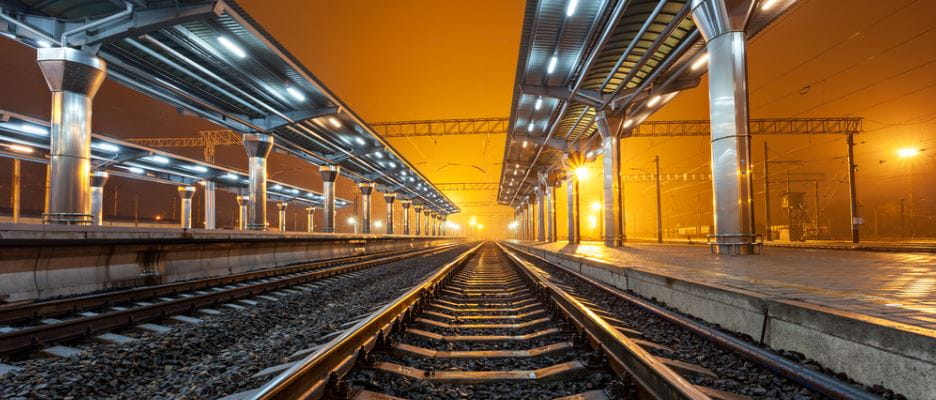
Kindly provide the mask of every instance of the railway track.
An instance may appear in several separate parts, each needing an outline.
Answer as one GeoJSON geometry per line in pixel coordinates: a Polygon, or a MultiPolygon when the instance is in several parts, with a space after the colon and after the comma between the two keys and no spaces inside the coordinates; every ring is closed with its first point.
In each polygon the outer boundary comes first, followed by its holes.
{"type": "MultiPolygon", "coordinates": [[[[145,323],[175,316],[182,322],[197,320],[181,314],[215,305],[240,300],[270,292],[308,283],[414,257],[446,251],[458,245],[454,244],[428,249],[338,258],[287,267],[268,269],[220,277],[129,289],[45,302],[5,307],[0,308],[0,323],[5,325],[0,336],[0,355],[8,356],[20,354],[58,343],[93,337],[100,341],[118,343],[126,342],[128,338],[107,332],[133,325],[138,325],[160,331],[160,327],[145,323]]],[[[67,347],[54,346],[47,349],[50,355],[68,355],[72,353],[67,347]]]]}
{"type": "Polygon", "coordinates": [[[490,243],[474,247],[392,302],[367,317],[257,389],[232,395],[225,399],[343,398],[387,400],[405,398],[543,398],[584,399],[639,398],[746,399],[742,396],[692,384],[685,376],[714,373],[698,366],[650,353],[666,347],[640,338],[640,332],[617,326],[609,313],[579,299],[549,279],[549,274],[505,249],[490,243]]]}

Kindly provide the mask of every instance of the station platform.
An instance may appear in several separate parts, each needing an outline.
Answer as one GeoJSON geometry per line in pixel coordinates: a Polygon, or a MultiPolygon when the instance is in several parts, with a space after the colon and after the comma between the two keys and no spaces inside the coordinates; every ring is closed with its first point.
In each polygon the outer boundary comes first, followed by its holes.
{"type": "MultiPolygon", "coordinates": [[[[767,247],[843,250],[854,250],[888,252],[931,252],[936,253],[936,241],[932,240],[891,241],[887,240],[864,240],[859,243],[853,243],[849,241],[831,240],[783,241],[776,240],[763,243],[767,247]]],[[[697,245],[707,246],[706,239],[697,237],[690,237],[686,238],[664,238],[663,243],[668,244],[697,245]]],[[[627,239],[629,243],[657,243],[656,238],[642,237],[629,237],[627,239]]]]}
{"type": "Polygon", "coordinates": [[[562,265],[599,281],[658,300],[689,314],[720,325],[729,330],[746,334],[774,348],[797,351],[862,383],[888,385],[899,392],[914,394],[936,393],[936,385],[930,377],[936,376],[936,254],[928,252],[880,252],[809,248],[768,248],[765,255],[747,256],[712,255],[706,245],[630,243],[621,248],[609,248],[598,242],[584,242],[578,245],[556,242],[550,243],[513,241],[509,244],[562,265]],[[930,381],[929,386],[920,387],[918,383],[930,381]]]}

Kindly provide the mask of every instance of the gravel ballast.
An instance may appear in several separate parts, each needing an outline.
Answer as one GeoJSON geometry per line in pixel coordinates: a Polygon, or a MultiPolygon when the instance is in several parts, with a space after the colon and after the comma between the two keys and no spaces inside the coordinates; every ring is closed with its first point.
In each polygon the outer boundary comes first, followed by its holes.
{"type": "Polygon", "coordinates": [[[84,342],[72,345],[83,350],[83,354],[69,358],[32,359],[12,364],[23,369],[0,377],[0,398],[97,399],[213,399],[259,386],[272,377],[250,378],[260,370],[286,362],[294,352],[323,342],[322,337],[344,329],[340,326],[372,311],[381,304],[398,297],[402,290],[420,282],[429,274],[468,248],[461,246],[435,255],[418,257],[367,269],[324,285],[310,292],[294,290],[283,296],[266,294],[276,301],[256,298],[257,304],[240,309],[217,306],[222,313],[216,316],[197,314],[204,321],[199,324],[180,323],[172,325],[172,330],[164,335],[132,334],[138,340],[121,346],[84,342]]]}

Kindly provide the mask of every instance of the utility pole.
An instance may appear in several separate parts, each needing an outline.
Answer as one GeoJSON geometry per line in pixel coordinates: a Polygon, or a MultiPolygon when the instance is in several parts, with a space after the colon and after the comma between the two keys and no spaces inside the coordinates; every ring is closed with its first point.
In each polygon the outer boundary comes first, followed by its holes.
{"type": "Polygon", "coordinates": [[[769,170],[768,147],[766,139],[763,144],[764,153],[763,164],[764,185],[765,201],[764,200],[765,208],[765,239],[772,242],[771,222],[770,195],[769,186],[769,170]]]}
{"type": "Polygon", "coordinates": [[[848,176],[849,183],[850,205],[852,243],[859,243],[859,218],[858,213],[855,174],[856,167],[854,160],[854,153],[853,149],[854,145],[853,133],[847,133],[847,148],[848,176]]]}
{"type": "Polygon", "coordinates": [[[815,223],[817,235],[817,240],[821,239],[821,227],[819,219],[820,217],[819,203],[820,201],[819,180],[814,180],[815,190],[815,223]]]}
{"type": "Polygon", "coordinates": [[[703,218],[702,209],[702,204],[701,193],[697,193],[697,214],[698,222],[697,226],[698,226],[697,232],[700,237],[702,234],[702,222],[703,218]]]}
{"type": "Polygon", "coordinates": [[[657,222],[657,243],[663,243],[663,230],[662,225],[661,202],[661,193],[660,170],[660,162],[658,154],[654,159],[656,170],[656,194],[657,222]]]}

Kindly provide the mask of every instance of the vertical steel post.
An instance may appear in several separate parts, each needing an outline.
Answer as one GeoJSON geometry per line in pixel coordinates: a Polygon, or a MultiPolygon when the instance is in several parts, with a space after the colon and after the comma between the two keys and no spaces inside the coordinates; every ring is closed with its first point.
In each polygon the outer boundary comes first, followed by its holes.
{"type": "Polygon", "coordinates": [[[621,163],[620,156],[620,139],[614,129],[610,126],[606,113],[602,111],[596,114],[595,122],[602,141],[603,157],[603,193],[604,205],[603,210],[604,232],[604,245],[611,247],[617,247],[622,246],[625,238],[625,223],[623,219],[624,205],[620,174],[621,163]]]}
{"type": "Polygon", "coordinates": [[[412,203],[410,200],[402,200],[401,205],[403,209],[402,217],[403,233],[405,235],[410,235],[410,222],[409,209],[412,203]]]}
{"type": "Polygon", "coordinates": [[[96,226],[102,225],[103,217],[104,187],[108,179],[108,173],[104,171],[93,171],[90,180],[91,189],[90,196],[90,212],[92,216],[92,224],[96,226]]]}
{"type": "Polygon", "coordinates": [[[711,125],[712,166],[715,220],[715,251],[722,253],[753,254],[755,241],[751,173],[750,162],[751,158],[746,60],[745,27],[755,1],[732,2],[730,11],[726,0],[692,0],[692,18],[706,42],[708,59],[709,101],[711,125]]]}
{"type": "Polygon", "coordinates": [[[45,178],[44,195],[44,201],[43,216],[48,214],[50,209],[51,185],[51,163],[46,164],[45,178]]]}
{"type": "Polygon", "coordinates": [[[205,223],[205,229],[216,229],[216,206],[215,185],[214,181],[206,180],[204,186],[204,201],[205,223]]]}
{"type": "Polygon", "coordinates": [[[90,212],[91,134],[93,98],[105,78],[106,64],[102,59],[76,49],[65,47],[52,48],[38,48],[37,61],[52,95],[50,141],[50,189],[48,213],[44,215],[44,222],[63,224],[92,224],[92,216],[90,212]]]}
{"type": "Polygon", "coordinates": [[[323,181],[324,208],[323,225],[322,232],[331,233],[335,233],[336,203],[335,182],[340,172],[340,166],[324,165],[318,168],[323,181]]]}
{"type": "MultiPolygon", "coordinates": [[[[536,241],[546,242],[546,225],[545,227],[546,215],[545,186],[539,183],[536,187],[536,241]]],[[[541,180],[546,181],[542,177],[541,180]]]]}
{"type": "Polygon", "coordinates": [[[415,227],[414,232],[415,236],[421,236],[421,215],[423,210],[423,206],[419,204],[414,204],[413,206],[415,215],[414,226],[415,227]]]}
{"type": "Polygon", "coordinates": [[[358,184],[362,195],[362,200],[361,202],[362,206],[361,233],[367,234],[371,233],[371,195],[375,186],[374,183],[363,182],[358,184]]]}
{"type": "Polygon", "coordinates": [[[394,234],[394,219],[393,204],[396,198],[396,193],[385,193],[384,197],[386,205],[386,210],[387,214],[386,219],[386,234],[394,234]]]}
{"type": "Polygon", "coordinates": [[[424,225],[425,236],[432,236],[432,233],[430,229],[430,218],[432,211],[427,208],[423,210],[423,212],[425,220],[425,227],[424,225]]]}
{"type": "Polygon", "coordinates": [[[243,143],[248,156],[249,182],[249,190],[248,217],[247,229],[254,230],[264,230],[268,229],[266,210],[267,194],[267,158],[273,147],[274,139],[270,134],[244,134],[243,143]]]}
{"type": "Polygon", "coordinates": [[[555,187],[547,182],[545,187],[546,219],[546,242],[552,242],[556,241],[555,232],[556,234],[555,217],[555,187]]]}
{"type": "Polygon", "coordinates": [[[238,205],[239,215],[238,224],[238,230],[247,230],[248,210],[248,205],[250,201],[250,197],[246,195],[239,195],[235,198],[238,205]]]}
{"type": "Polygon", "coordinates": [[[661,181],[660,162],[658,154],[654,159],[656,170],[655,176],[656,184],[656,199],[657,233],[657,243],[663,243],[663,230],[662,217],[661,194],[661,181]]]}
{"type": "Polygon", "coordinates": [[[768,241],[772,241],[771,220],[770,193],[769,172],[769,168],[768,145],[766,139],[763,144],[763,149],[764,153],[763,162],[764,188],[765,197],[764,201],[765,207],[765,221],[764,238],[768,241]]]}
{"type": "Polygon", "coordinates": [[[851,228],[851,238],[853,243],[859,243],[859,220],[855,176],[856,167],[854,159],[854,151],[853,153],[854,143],[853,134],[849,133],[846,140],[847,148],[848,174],[849,185],[851,228]]]}
{"type": "Polygon", "coordinates": [[[195,186],[180,186],[177,188],[180,196],[180,227],[183,229],[192,229],[192,199],[196,191],[195,186]]]}
{"type": "Polygon", "coordinates": [[[289,204],[285,202],[277,203],[278,215],[278,222],[279,226],[278,227],[280,232],[286,232],[287,230],[286,215],[286,211],[289,204]]]}
{"type": "Polygon", "coordinates": [[[13,176],[11,200],[12,212],[12,223],[18,223],[20,218],[21,202],[21,160],[14,158],[13,161],[13,176]]]}
{"type": "Polygon", "coordinates": [[[580,209],[579,182],[578,178],[571,178],[568,183],[569,187],[568,191],[569,217],[569,244],[579,244],[581,239],[580,232],[580,209]]]}
{"type": "Polygon", "coordinates": [[[314,207],[306,207],[307,215],[307,232],[314,232],[314,215],[316,208],[314,207]]]}

